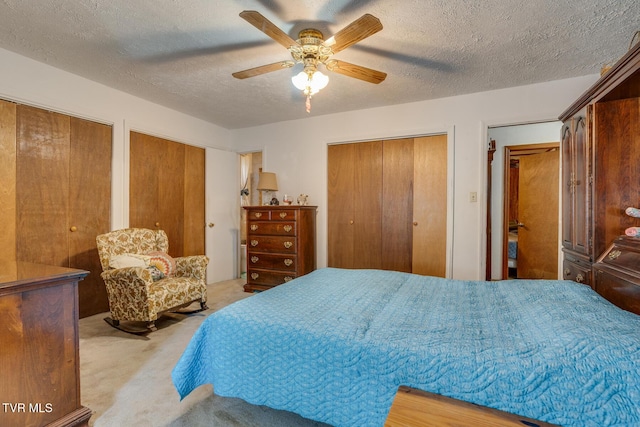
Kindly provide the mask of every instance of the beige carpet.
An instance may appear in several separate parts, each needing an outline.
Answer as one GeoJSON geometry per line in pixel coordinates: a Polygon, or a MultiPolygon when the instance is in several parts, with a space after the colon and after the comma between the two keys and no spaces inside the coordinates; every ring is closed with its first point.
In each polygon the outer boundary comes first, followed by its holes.
{"type": "Polygon", "coordinates": [[[103,319],[107,313],[92,316],[80,320],[81,402],[93,411],[89,426],[235,426],[248,427],[327,426],[304,418],[292,413],[249,404],[240,399],[215,396],[210,385],[201,386],[181,402],[171,380],[171,371],[197,328],[206,316],[235,301],[252,296],[242,290],[243,280],[239,279],[209,285],[208,296],[209,310],[189,316],[176,314],[164,316],[156,322],[157,331],[143,336],[128,334],[110,327],[103,319]]]}

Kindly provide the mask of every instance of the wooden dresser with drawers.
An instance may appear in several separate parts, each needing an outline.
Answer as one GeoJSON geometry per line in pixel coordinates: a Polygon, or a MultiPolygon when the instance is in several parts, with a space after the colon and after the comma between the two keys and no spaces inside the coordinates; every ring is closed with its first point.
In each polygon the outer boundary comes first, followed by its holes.
{"type": "Polygon", "coordinates": [[[316,206],[248,206],[243,208],[247,210],[247,282],[243,289],[247,292],[263,291],[308,273],[316,269],[316,206]]]}

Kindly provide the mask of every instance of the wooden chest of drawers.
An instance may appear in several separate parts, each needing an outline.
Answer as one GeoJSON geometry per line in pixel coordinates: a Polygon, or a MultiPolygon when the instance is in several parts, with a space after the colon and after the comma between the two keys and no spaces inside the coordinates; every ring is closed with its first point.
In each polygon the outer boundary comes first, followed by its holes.
{"type": "Polygon", "coordinates": [[[243,287],[246,292],[266,290],[315,270],[316,266],[316,206],[251,206],[243,208],[247,210],[247,284],[243,287]]]}
{"type": "Polygon", "coordinates": [[[640,238],[636,237],[620,236],[614,240],[610,246],[598,259],[593,265],[595,290],[611,302],[621,308],[640,315],[640,238]]]}

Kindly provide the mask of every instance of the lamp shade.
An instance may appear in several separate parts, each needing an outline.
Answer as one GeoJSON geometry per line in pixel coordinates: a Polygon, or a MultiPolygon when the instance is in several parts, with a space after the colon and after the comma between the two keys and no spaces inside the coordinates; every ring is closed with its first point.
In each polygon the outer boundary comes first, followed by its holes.
{"type": "Polygon", "coordinates": [[[277,183],[276,174],[271,172],[260,172],[257,190],[273,191],[277,191],[278,189],[277,183]]]}

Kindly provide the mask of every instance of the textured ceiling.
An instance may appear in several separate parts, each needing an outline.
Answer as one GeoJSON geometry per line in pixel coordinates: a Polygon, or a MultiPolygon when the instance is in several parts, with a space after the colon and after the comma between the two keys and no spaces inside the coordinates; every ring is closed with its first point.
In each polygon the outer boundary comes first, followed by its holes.
{"type": "Polygon", "coordinates": [[[233,79],[232,72],[291,58],[287,50],[238,16],[242,10],[257,10],[296,40],[299,30],[313,26],[328,37],[367,12],[381,19],[383,30],[334,56],[338,59],[386,72],[388,77],[379,86],[330,72],[330,84],[313,98],[311,116],[451,96],[598,73],[602,65],[619,59],[627,50],[634,32],[640,29],[640,0],[302,0],[294,1],[276,0],[0,0],[0,47],[230,129],[307,117],[303,95],[293,87],[289,78],[301,70],[301,65],[244,80],[233,79]]]}

